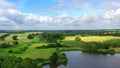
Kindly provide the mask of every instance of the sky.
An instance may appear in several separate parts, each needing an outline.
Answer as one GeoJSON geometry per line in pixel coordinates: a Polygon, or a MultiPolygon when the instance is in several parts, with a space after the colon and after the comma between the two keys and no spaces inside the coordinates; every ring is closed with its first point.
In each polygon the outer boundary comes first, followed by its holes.
{"type": "Polygon", "coordinates": [[[0,30],[85,30],[102,29],[120,29],[120,0],[0,0],[0,30]]]}

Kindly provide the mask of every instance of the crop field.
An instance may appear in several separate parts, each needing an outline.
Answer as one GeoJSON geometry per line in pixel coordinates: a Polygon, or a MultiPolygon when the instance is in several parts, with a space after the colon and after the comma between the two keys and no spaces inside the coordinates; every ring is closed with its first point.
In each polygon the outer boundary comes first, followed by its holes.
{"type": "MultiPolygon", "coordinates": [[[[87,36],[83,37],[80,37],[82,41],[89,42],[94,41],[98,42],[102,42],[107,40],[116,39],[120,39],[120,37],[112,36],[87,36]]],[[[75,40],[76,36],[66,36],[64,40],[75,40]]]]}

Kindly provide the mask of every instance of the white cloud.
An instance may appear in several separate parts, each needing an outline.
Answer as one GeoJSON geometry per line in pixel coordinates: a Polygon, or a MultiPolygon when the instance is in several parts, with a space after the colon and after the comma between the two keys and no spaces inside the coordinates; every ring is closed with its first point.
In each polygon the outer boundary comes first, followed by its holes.
{"type": "Polygon", "coordinates": [[[75,18],[68,14],[64,14],[56,16],[49,16],[37,15],[33,14],[23,13],[17,10],[13,9],[0,9],[1,10],[0,15],[0,25],[1,29],[9,29],[5,27],[9,27],[11,29],[47,29],[45,30],[50,29],[97,29],[112,28],[120,28],[119,25],[120,27],[120,21],[119,23],[120,19],[120,9],[107,11],[105,14],[101,15],[95,15],[85,14],[82,16],[81,17],[75,18]]]}
{"type": "Polygon", "coordinates": [[[0,8],[15,8],[15,3],[11,3],[6,0],[0,0],[0,8]]]}
{"type": "MultiPolygon", "coordinates": [[[[74,17],[69,14],[62,14],[54,16],[40,15],[33,14],[29,13],[24,13],[19,10],[17,10],[13,8],[10,7],[14,7],[12,3],[7,2],[6,0],[1,0],[4,1],[6,5],[3,5],[3,7],[2,6],[1,4],[0,7],[1,5],[0,10],[0,27],[1,31],[3,29],[9,30],[7,29],[15,29],[13,30],[19,29],[26,30],[30,29],[32,30],[36,29],[45,30],[49,30],[66,29],[102,29],[106,28],[105,29],[109,28],[114,29],[114,28],[116,29],[120,29],[120,9],[114,10],[109,10],[102,15],[98,15],[84,14],[82,16],[78,17],[74,17]],[[6,8],[2,8],[4,7],[6,7],[6,8]]],[[[70,7],[72,7],[76,8],[78,6],[69,6],[69,4],[66,4],[70,7]]],[[[78,2],[81,0],[72,0],[77,3],[78,2]]],[[[63,6],[65,6],[66,5],[64,1],[63,6]]]]}
{"type": "Polygon", "coordinates": [[[110,9],[116,9],[120,8],[120,1],[118,0],[106,0],[102,2],[102,6],[105,8],[110,9]]]}

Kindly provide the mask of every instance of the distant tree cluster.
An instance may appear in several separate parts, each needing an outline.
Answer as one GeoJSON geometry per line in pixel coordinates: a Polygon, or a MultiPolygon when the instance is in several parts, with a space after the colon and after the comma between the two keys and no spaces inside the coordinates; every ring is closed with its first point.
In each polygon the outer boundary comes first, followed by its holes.
{"type": "Polygon", "coordinates": [[[43,40],[45,40],[49,42],[57,42],[57,40],[60,40],[64,38],[64,35],[60,32],[45,32],[41,34],[40,34],[39,38],[43,40]]]}
{"type": "MultiPolygon", "coordinates": [[[[61,30],[60,32],[64,33],[63,34],[68,36],[69,35],[73,36],[77,35],[86,36],[92,35],[93,36],[97,35],[98,36],[120,36],[120,30],[62,30],[64,31],[61,30]]],[[[58,32],[59,32],[60,31],[58,31],[58,32]]]]}

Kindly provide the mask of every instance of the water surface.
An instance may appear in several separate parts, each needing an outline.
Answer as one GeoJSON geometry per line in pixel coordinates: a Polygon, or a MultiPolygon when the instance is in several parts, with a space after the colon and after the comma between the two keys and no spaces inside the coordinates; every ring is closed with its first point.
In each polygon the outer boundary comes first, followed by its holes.
{"type": "Polygon", "coordinates": [[[51,66],[47,65],[42,68],[120,68],[120,54],[110,55],[106,55],[96,54],[92,54],[84,53],[80,51],[65,51],[67,52],[63,52],[67,55],[68,60],[67,65],[62,65],[58,66],[54,65],[53,67],[53,65],[51,66]]]}

